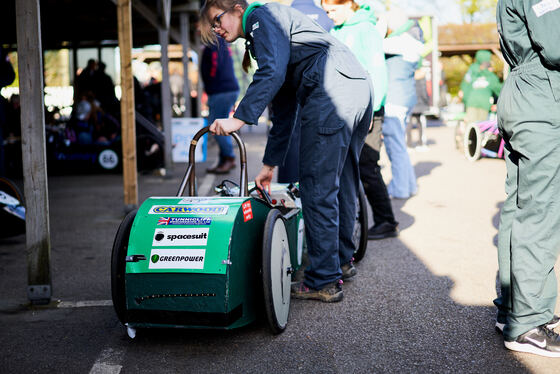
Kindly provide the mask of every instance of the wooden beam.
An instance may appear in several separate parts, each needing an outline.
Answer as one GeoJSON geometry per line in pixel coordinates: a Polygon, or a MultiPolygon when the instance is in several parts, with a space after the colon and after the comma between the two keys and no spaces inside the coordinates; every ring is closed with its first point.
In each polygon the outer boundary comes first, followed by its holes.
{"type": "Polygon", "coordinates": [[[192,117],[191,100],[190,92],[191,90],[190,86],[188,63],[188,52],[190,47],[189,38],[189,32],[190,28],[189,21],[189,14],[185,12],[180,12],[180,26],[182,50],[183,76],[183,95],[185,103],[185,110],[183,114],[184,117],[192,117]]]}
{"type": "Polygon", "coordinates": [[[123,168],[124,202],[126,211],[134,209],[138,204],[137,162],[136,157],[135,107],[131,52],[132,48],[131,0],[118,0],[117,5],[118,33],[120,54],[121,72],[121,87],[122,91],[121,102],[121,114],[122,154],[123,168]]]}
{"type": "Polygon", "coordinates": [[[19,84],[21,107],[21,127],[24,187],[26,203],[26,241],[28,272],[28,297],[31,302],[36,304],[49,303],[52,295],[50,261],[50,235],[48,189],[47,183],[45,126],[43,92],[43,75],[40,12],[39,0],[17,0],[16,5],[17,38],[18,54],[19,84]]]}

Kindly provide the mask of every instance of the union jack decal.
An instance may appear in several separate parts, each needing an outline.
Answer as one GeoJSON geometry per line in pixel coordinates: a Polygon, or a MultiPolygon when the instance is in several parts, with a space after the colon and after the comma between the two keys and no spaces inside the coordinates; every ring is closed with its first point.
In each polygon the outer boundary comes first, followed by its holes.
{"type": "Polygon", "coordinates": [[[170,221],[170,217],[160,217],[158,220],[157,226],[158,225],[168,225],[170,221]]]}

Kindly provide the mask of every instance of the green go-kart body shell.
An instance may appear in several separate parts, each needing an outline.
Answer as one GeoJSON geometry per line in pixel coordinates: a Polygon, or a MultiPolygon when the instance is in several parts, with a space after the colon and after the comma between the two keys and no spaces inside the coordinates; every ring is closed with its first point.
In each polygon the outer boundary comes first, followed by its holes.
{"type": "MultiPolygon", "coordinates": [[[[129,238],[125,274],[125,294],[128,325],[132,327],[161,327],[216,328],[228,329],[240,327],[253,322],[262,310],[262,253],[264,225],[268,214],[273,207],[256,197],[150,197],[140,207],[133,222],[129,238]]],[[[282,211],[288,236],[292,268],[297,270],[301,264],[304,236],[304,228],[301,210],[297,205],[282,211]]],[[[285,189],[285,185],[278,185],[273,188],[279,190],[285,189]]]]}

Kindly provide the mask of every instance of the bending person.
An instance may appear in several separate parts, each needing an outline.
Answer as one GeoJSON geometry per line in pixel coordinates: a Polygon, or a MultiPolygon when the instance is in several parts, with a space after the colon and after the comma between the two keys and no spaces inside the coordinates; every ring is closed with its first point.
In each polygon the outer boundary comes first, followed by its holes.
{"type": "Polygon", "coordinates": [[[249,54],[257,60],[258,67],[244,97],[239,104],[232,118],[215,120],[209,130],[219,135],[229,134],[247,124],[255,124],[266,106],[271,103],[273,124],[268,137],[262,168],[255,181],[258,186],[270,189],[274,168],[282,163],[295,125],[301,127],[299,167],[300,186],[310,265],[305,270],[305,279],[292,287],[292,295],[297,298],[317,299],[328,303],[343,299],[341,266],[350,263],[355,248],[352,240],[359,178],[358,159],[372,116],[372,87],[367,74],[348,48],[299,11],[276,3],[248,5],[245,0],[208,0],[201,10],[202,36],[205,42],[214,42],[216,33],[228,42],[245,37],[247,50],[244,61],[245,69],[250,65],[249,54]]]}

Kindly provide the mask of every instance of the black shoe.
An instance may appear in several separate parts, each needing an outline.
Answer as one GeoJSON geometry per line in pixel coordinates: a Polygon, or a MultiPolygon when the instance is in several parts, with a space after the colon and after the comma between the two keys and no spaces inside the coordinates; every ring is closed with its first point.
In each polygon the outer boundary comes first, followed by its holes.
{"type": "Polygon", "coordinates": [[[352,262],[350,262],[341,266],[342,274],[342,279],[344,280],[348,280],[353,277],[357,274],[357,271],[352,262]]]}
{"type": "Polygon", "coordinates": [[[398,235],[398,223],[392,224],[388,222],[383,222],[379,224],[372,227],[368,230],[368,240],[376,240],[399,236],[398,235]]]}
{"type": "MultiPolygon", "coordinates": [[[[552,319],[544,325],[548,329],[552,330],[560,325],[560,317],[554,315],[552,319]]],[[[503,333],[503,330],[505,325],[504,323],[496,322],[495,327],[497,331],[503,333]]]]}
{"type": "Polygon", "coordinates": [[[515,351],[531,353],[547,357],[560,357],[560,336],[552,330],[549,329],[544,326],[539,326],[521,335],[513,341],[504,340],[505,347],[511,350],[515,351]]]}

